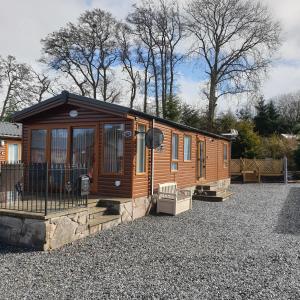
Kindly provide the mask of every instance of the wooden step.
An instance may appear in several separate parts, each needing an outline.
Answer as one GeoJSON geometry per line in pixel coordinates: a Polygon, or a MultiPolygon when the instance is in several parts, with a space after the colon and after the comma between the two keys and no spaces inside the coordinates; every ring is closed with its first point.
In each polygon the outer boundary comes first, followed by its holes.
{"type": "Polygon", "coordinates": [[[195,195],[193,196],[193,200],[207,201],[210,202],[222,202],[226,200],[231,196],[233,195],[233,193],[228,191],[225,191],[217,196],[201,195],[195,195]]]}
{"type": "Polygon", "coordinates": [[[89,215],[89,219],[94,219],[100,216],[106,215],[108,213],[108,209],[105,207],[89,207],[89,211],[88,209],[89,215]]]}
{"type": "Polygon", "coordinates": [[[93,219],[90,219],[88,223],[89,228],[91,228],[97,226],[101,224],[104,230],[105,229],[110,228],[118,225],[119,223],[120,225],[121,217],[120,215],[102,215],[104,216],[99,216],[93,219]]]}

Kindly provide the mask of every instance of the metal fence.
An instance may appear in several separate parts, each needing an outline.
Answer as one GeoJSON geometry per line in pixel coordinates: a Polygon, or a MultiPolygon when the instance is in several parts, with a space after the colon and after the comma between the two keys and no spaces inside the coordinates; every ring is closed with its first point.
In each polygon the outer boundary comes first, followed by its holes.
{"type": "Polygon", "coordinates": [[[15,210],[30,212],[41,213],[45,215],[55,212],[83,206],[87,206],[87,200],[89,192],[89,179],[86,175],[88,170],[85,166],[58,164],[37,163],[33,164],[15,163],[16,164],[5,163],[0,164],[0,209],[15,210]]]}

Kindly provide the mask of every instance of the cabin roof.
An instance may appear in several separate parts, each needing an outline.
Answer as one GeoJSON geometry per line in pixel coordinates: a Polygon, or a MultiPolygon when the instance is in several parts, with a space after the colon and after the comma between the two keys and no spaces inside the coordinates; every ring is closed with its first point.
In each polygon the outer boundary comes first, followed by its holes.
{"type": "Polygon", "coordinates": [[[22,137],[22,124],[18,123],[0,122],[0,138],[14,138],[21,139],[22,137]]]}
{"type": "Polygon", "coordinates": [[[168,125],[175,128],[198,133],[208,136],[229,141],[230,139],[221,135],[220,135],[203,130],[192,127],[168,120],[148,114],[139,111],[131,108],[90,98],[63,91],[61,94],[46,100],[30,107],[17,112],[13,116],[14,121],[20,122],[27,118],[48,110],[59,106],[67,103],[72,105],[82,106],[80,105],[91,107],[89,108],[109,111],[121,115],[126,116],[127,114],[140,117],[145,119],[157,121],[157,122],[168,125]]]}

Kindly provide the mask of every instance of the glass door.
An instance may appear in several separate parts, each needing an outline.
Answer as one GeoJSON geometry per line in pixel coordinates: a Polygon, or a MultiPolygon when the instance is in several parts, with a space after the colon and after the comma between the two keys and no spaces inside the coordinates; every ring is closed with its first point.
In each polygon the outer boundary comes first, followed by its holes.
{"type": "Polygon", "coordinates": [[[205,172],[206,164],[206,156],[205,141],[198,141],[198,145],[197,164],[198,175],[198,179],[204,179],[206,176],[205,172]]]}
{"type": "Polygon", "coordinates": [[[56,128],[51,130],[51,162],[50,175],[49,173],[50,179],[50,190],[54,192],[59,192],[67,179],[66,176],[67,154],[68,144],[68,129],[62,128],[58,129],[56,128]]]}
{"type": "Polygon", "coordinates": [[[88,175],[93,182],[94,171],[95,155],[95,128],[73,128],[72,135],[72,151],[71,155],[73,165],[79,165],[83,166],[87,168],[88,175]]]}

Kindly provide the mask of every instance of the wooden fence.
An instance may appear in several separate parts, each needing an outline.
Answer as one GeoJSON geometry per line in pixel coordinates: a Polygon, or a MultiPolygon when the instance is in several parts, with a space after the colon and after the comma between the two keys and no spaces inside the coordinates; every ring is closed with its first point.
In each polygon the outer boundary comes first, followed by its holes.
{"type": "Polygon", "coordinates": [[[255,173],[259,175],[260,176],[279,176],[283,175],[283,161],[282,159],[278,160],[272,159],[244,159],[240,158],[242,159],[231,159],[230,165],[230,169],[231,175],[242,175],[246,173],[255,173]]]}

